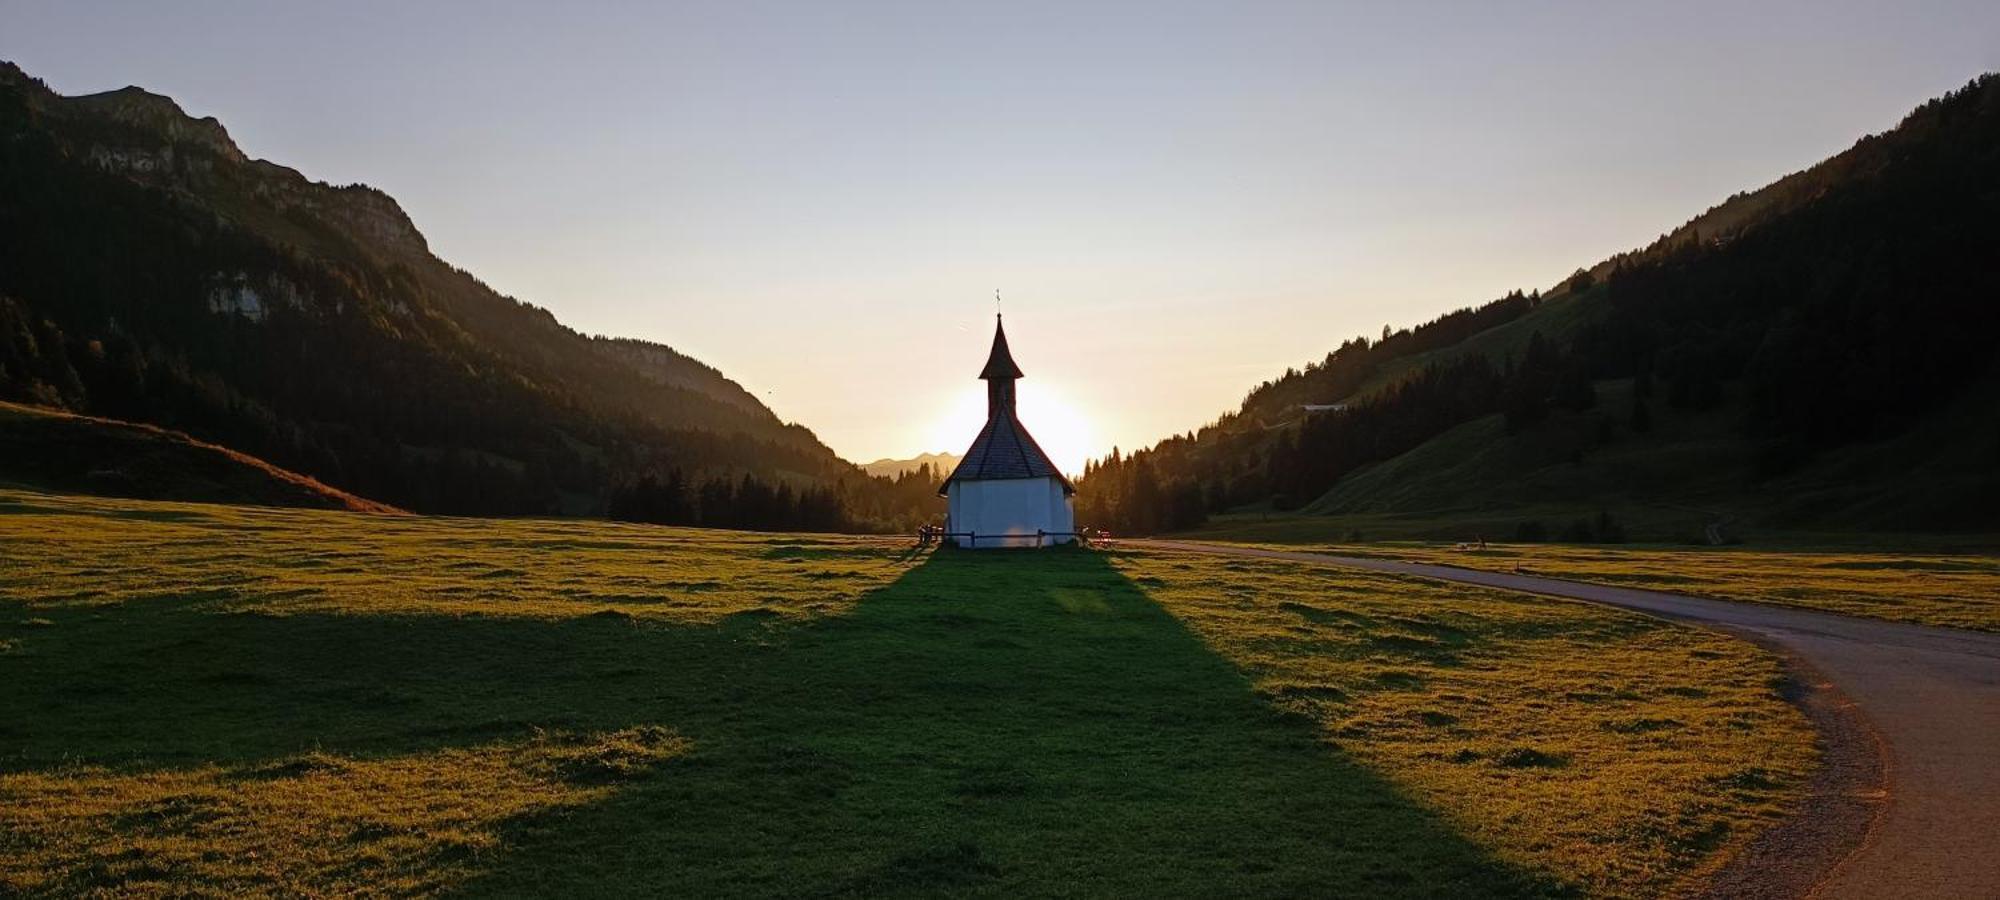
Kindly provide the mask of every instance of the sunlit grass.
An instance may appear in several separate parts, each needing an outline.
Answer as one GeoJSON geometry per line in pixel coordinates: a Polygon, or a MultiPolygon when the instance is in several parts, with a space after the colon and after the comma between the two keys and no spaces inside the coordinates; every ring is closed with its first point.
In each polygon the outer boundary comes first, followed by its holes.
{"type": "Polygon", "coordinates": [[[1774,659],[1726,636],[1595,606],[1316,566],[1193,555],[1121,555],[1118,568],[1249,675],[1268,702],[1313,721],[1326,740],[1443,811],[1462,831],[1511,862],[1559,873],[1600,893],[1661,892],[1712,866],[1778,816],[1815,761],[1809,726],[1774,694],[1782,674],[1774,659]]]}
{"type": "Polygon", "coordinates": [[[1776,694],[1777,662],[1748,644],[1657,620],[1585,605],[1264,561],[1058,551],[918,557],[885,540],[675,530],[603,523],[445,519],[116,501],[0,491],[0,785],[0,893],[240,894],[1067,895],[1650,896],[1694,883],[1793,798],[1815,758],[1804,722],[1776,694]]]}
{"type": "Polygon", "coordinates": [[[1856,550],[1760,550],[1740,547],[1682,548],[1524,544],[1488,544],[1485,550],[1462,550],[1446,544],[1398,543],[1285,548],[1379,556],[1489,570],[1525,573],[1746,602],[1764,603],[1903,622],[2000,632],[2000,556],[1974,553],[1876,552],[1856,550]]]}
{"type": "Polygon", "coordinates": [[[623,782],[684,751],[687,743],[659,728],[638,728],[597,736],[550,735],[486,746],[376,759],[313,752],[262,764],[125,772],[85,766],[0,775],[0,831],[10,835],[0,846],[0,886],[24,892],[76,895],[110,888],[137,894],[178,895],[192,888],[219,894],[316,894],[330,892],[393,896],[432,893],[468,878],[481,856],[499,848],[498,828],[519,817],[602,800],[623,782]]]}
{"type": "Polygon", "coordinates": [[[669,621],[706,622],[750,611],[797,617],[844,611],[904,570],[894,559],[903,544],[813,535],[779,535],[590,522],[328,514],[324,511],[125,501],[0,490],[0,543],[12,564],[0,569],[0,592],[19,601],[107,606],[152,600],[198,601],[207,612],[253,609],[266,614],[336,613],[507,616],[551,619],[598,612],[669,621]]]}

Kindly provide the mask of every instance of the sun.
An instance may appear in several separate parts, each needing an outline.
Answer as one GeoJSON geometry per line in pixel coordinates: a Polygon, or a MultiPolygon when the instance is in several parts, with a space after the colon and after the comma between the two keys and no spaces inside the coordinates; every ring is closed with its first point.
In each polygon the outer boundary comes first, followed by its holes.
{"type": "MultiPolygon", "coordinates": [[[[1024,379],[1017,383],[1017,408],[1020,421],[1057,466],[1067,475],[1077,476],[1096,450],[1096,435],[1089,416],[1056,386],[1024,379]]],[[[954,396],[947,413],[936,422],[926,440],[927,447],[955,454],[963,453],[987,421],[987,396],[984,382],[974,382],[954,396]]]]}

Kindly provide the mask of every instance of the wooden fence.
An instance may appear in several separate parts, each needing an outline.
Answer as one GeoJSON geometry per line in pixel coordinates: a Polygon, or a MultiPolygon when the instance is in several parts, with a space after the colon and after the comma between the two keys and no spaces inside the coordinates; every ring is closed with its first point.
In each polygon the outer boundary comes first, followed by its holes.
{"type": "Polygon", "coordinates": [[[920,534],[922,545],[928,545],[931,540],[958,539],[969,549],[977,548],[982,540],[988,542],[988,546],[994,546],[996,541],[1001,546],[1025,545],[1018,542],[1032,541],[1032,546],[1038,548],[1046,546],[1050,538],[1073,538],[1086,545],[1090,545],[1094,534],[1088,531],[1056,532],[1038,530],[1032,535],[1024,533],[979,534],[975,532],[952,532],[939,530],[927,532],[927,536],[920,534]]]}

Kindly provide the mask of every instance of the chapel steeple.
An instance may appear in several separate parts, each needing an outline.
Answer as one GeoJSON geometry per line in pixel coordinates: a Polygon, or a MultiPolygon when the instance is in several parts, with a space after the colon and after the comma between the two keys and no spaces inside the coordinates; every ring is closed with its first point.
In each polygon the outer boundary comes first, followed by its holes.
{"type": "Polygon", "coordinates": [[[996,312],[996,329],[990,355],[978,378],[988,381],[989,409],[989,419],[1005,414],[1012,415],[1015,409],[1015,380],[1024,376],[1011,356],[1000,315],[996,312]]]}
{"type": "MultiPolygon", "coordinates": [[[[953,498],[950,516],[953,531],[970,531],[986,534],[997,519],[968,516],[970,510],[996,502],[988,492],[1000,490],[1017,491],[1042,500],[1022,500],[1032,507],[1037,503],[1049,504],[1050,517],[1039,526],[1046,534],[1068,534],[1074,530],[1069,500],[1075,489],[1028,432],[1018,417],[1015,404],[1015,383],[1023,374],[1012,357],[1001,320],[996,312],[995,331],[989,357],[978,377],[988,383],[989,413],[987,421],[938,493],[953,498]],[[1045,481],[1053,493],[1045,495],[1034,484],[1045,481]],[[964,505],[966,496],[974,497],[969,508],[964,505]]],[[[992,513],[1004,520],[1020,510],[1002,503],[994,508],[1010,511],[992,513]]],[[[994,531],[1011,533],[1012,525],[994,531]]]]}

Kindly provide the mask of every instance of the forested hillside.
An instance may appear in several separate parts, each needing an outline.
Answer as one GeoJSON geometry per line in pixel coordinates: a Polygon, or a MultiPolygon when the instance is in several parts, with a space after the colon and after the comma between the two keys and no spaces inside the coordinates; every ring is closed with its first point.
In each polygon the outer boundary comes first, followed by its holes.
{"type": "Polygon", "coordinates": [[[2000,435],[1994,426],[1996,325],[2000,318],[2000,77],[1987,76],[1915,110],[1894,130],[1867,138],[1826,162],[1725,202],[1641,250],[1580,270],[1546,295],[1516,293],[1374,341],[1356,337],[1315,363],[1255,388],[1239,409],[1201,431],[1093,464],[1080,483],[1079,520],[1134,532],[1184,528],[1231,509],[1474,513],[1503,522],[1513,510],[1527,536],[1554,534],[1555,524],[1525,517],[1549,512],[1583,520],[1579,538],[1620,539],[1625,535],[1607,510],[1696,505],[1707,518],[1829,528],[1942,530],[1984,527],[2000,491],[2000,435]],[[1921,468],[1928,490],[1906,477],[1921,468]]]}
{"type": "MultiPolygon", "coordinates": [[[[0,398],[176,428],[368,497],[416,510],[455,513],[602,513],[644,476],[745,485],[776,525],[806,518],[823,527],[897,526],[929,511],[839,458],[802,426],[785,423],[723,374],[662,345],[582,336],[539,308],[496,293],[470,274],[438,260],[394,199],[365,185],[330,186],[240,152],[218,121],[188,117],[172,100],[136,88],[64,98],[10,64],[0,63],[0,352],[0,398]]],[[[766,514],[726,513],[738,524],[758,525],[766,514]]],[[[733,503],[734,491],[709,494],[711,504],[733,503]]]]}

